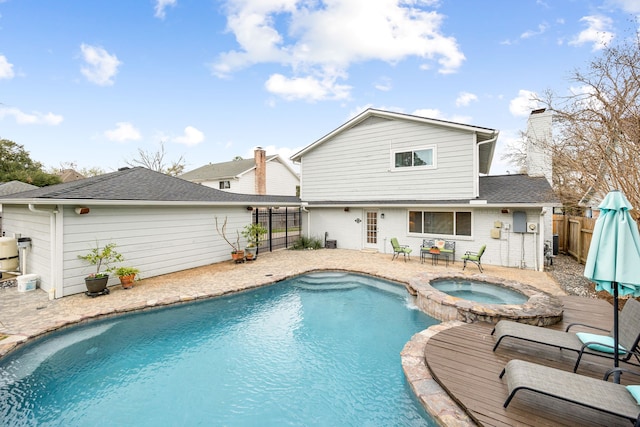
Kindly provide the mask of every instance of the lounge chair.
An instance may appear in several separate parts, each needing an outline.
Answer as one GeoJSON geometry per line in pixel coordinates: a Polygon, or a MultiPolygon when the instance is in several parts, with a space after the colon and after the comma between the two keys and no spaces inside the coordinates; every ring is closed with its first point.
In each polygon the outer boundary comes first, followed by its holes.
{"type": "Polygon", "coordinates": [[[604,380],[597,379],[568,372],[525,361],[515,359],[508,362],[499,377],[506,376],[508,396],[503,406],[507,408],[516,393],[521,390],[527,390],[569,402],[606,413],[629,419],[636,427],[640,427],[640,405],[630,390],[634,390],[635,385],[628,388],[624,385],[608,382],[608,377],[612,372],[607,373],[604,380]]]}
{"type": "MultiPolygon", "coordinates": [[[[497,349],[504,338],[512,338],[552,346],[561,349],[574,351],[579,354],[572,372],[576,372],[584,353],[604,357],[613,358],[614,354],[613,339],[613,332],[601,328],[583,324],[575,323],[568,325],[565,331],[555,330],[501,319],[496,325],[492,332],[497,338],[493,351],[497,349]],[[608,336],[581,332],[576,333],[568,331],[575,326],[580,326],[609,332],[608,336]]],[[[634,299],[628,299],[619,315],[619,359],[628,363],[640,366],[636,363],[632,362],[630,358],[635,357],[635,361],[640,361],[640,352],[638,346],[640,339],[640,302],[634,299]]]]}
{"type": "Polygon", "coordinates": [[[397,238],[393,237],[395,238],[391,238],[391,243],[394,251],[392,259],[393,260],[399,256],[401,253],[404,257],[405,263],[406,261],[408,256],[410,259],[410,254],[413,250],[407,245],[400,245],[398,242],[397,238]]]}
{"type": "Polygon", "coordinates": [[[460,258],[464,261],[463,266],[463,271],[466,267],[467,261],[475,263],[478,267],[481,273],[483,272],[481,262],[481,258],[486,248],[486,245],[482,245],[479,251],[475,252],[468,251],[460,258]]]}

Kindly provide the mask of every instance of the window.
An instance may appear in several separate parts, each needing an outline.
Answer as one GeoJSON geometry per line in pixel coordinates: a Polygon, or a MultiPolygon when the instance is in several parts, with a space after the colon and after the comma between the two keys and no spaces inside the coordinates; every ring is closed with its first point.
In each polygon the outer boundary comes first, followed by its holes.
{"type": "Polygon", "coordinates": [[[223,190],[224,189],[230,189],[230,181],[220,181],[219,184],[219,189],[223,190]]]}
{"type": "Polygon", "coordinates": [[[394,155],[394,168],[420,167],[425,168],[431,168],[435,167],[435,147],[429,147],[409,151],[395,152],[394,155]]]}
{"type": "Polygon", "coordinates": [[[446,235],[457,236],[471,236],[471,212],[462,212],[418,211],[409,211],[409,233],[446,235]]]}

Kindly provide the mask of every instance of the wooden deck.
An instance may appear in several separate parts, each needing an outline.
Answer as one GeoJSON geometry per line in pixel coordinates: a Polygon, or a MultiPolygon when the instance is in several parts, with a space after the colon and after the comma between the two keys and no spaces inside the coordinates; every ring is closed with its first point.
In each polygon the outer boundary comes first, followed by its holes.
{"type": "MultiPolygon", "coordinates": [[[[427,363],[434,378],[480,426],[631,426],[628,420],[605,414],[576,405],[525,391],[519,391],[506,410],[502,407],[507,397],[506,384],[498,377],[507,362],[516,358],[571,371],[576,359],[576,352],[564,352],[548,346],[505,339],[494,353],[492,349],[496,339],[490,334],[494,326],[487,324],[468,324],[441,332],[432,337],[427,344],[425,352],[427,363]]],[[[605,301],[574,297],[562,297],[565,309],[563,322],[553,328],[564,329],[568,323],[579,322],[611,328],[613,321],[613,307],[605,301]]],[[[606,371],[613,366],[613,360],[585,355],[577,373],[601,379],[606,371]]]]}

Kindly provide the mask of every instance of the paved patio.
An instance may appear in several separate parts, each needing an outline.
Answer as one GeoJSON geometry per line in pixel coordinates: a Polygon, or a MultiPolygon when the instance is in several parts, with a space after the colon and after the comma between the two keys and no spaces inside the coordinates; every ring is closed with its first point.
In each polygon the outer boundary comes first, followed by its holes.
{"type": "MultiPolygon", "coordinates": [[[[47,292],[39,290],[20,294],[15,287],[0,290],[0,335],[9,335],[0,341],[0,357],[28,339],[65,326],[97,317],[223,295],[272,283],[297,275],[316,270],[342,270],[365,273],[406,284],[413,278],[425,272],[451,273],[461,273],[462,262],[449,263],[448,267],[429,263],[420,264],[419,255],[406,262],[401,259],[391,260],[392,255],[363,251],[335,249],[296,251],[283,250],[271,253],[261,253],[257,260],[238,265],[230,261],[137,281],[133,289],[125,290],[118,286],[111,287],[109,295],[92,298],[79,294],[50,301],[47,292]]],[[[475,278],[494,277],[519,281],[554,295],[565,295],[563,291],[548,273],[486,265],[482,276],[475,265],[469,265],[464,274],[475,278]]],[[[440,394],[438,405],[446,414],[459,414],[463,425],[464,415],[450,399],[440,394]]],[[[449,418],[448,424],[459,417],[455,415],[449,418]]],[[[439,386],[433,382],[430,393],[439,386]]]]}

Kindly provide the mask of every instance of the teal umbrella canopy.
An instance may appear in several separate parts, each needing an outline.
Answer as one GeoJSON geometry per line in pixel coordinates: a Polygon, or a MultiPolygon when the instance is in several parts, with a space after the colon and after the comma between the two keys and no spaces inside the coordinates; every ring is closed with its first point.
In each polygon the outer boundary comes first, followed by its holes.
{"type": "Polygon", "coordinates": [[[610,192],[599,206],[600,210],[600,215],[596,221],[583,275],[594,282],[598,291],[604,290],[614,295],[616,284],[618,296],[627,296],[640,297],[640,235],[637,224],[631,217],[629,211],[632,207],[622,192],[616,190],[610,192]]]}

